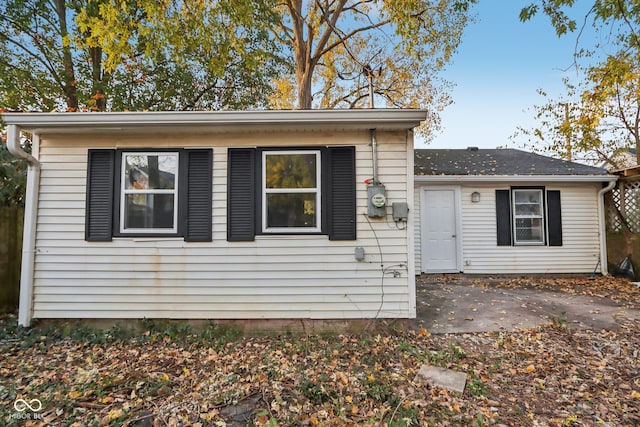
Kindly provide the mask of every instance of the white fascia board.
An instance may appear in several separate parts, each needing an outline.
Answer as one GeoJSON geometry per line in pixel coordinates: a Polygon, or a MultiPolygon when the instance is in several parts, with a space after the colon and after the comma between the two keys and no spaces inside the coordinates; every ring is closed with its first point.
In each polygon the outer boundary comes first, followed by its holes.
{"type": "Polygon", "coordinates": [[[116,130],[165,127],[195,126],[203,128],[235,128],[242,130],[248,126],[263,127],[281,127],[294,126],[307,128],[322,127],[345,127],[363,129],[375,128],[386,129],[409,129],[417,126],[426,119],[426,110],[414,109],[354,109],[350,110],[269,110],[247,111],[217,111],[108,112],[3,113],[2,118],[6,124],[16,125],[25,130],[31,131],[54,130],[63,132],[69,129],[79,129],[116,130]]]}
{"type": "Polygon", "coordinates": [[[486,182],[610,182],[618,180],[618,176],[614,175],[419,175],[414,177],[415,184],[437,183],[441,184],[448,183],[471,182],[479,183],[486,182]]]}

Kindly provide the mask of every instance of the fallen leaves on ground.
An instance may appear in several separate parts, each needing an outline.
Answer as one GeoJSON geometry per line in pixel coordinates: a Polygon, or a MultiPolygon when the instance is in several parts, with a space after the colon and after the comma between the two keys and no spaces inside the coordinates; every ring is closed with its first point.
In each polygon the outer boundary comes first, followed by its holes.
{"type": "Polygon", "coordinates": [[[185,324],[153,325],[135,334],[120,324],[104,332],[77,325],[64,328],[38,327],[27,330],[15,328],[16,316],[6,316],[0,320],[0,425],[142,426],[300,426],[394,426],[441,425],[576,426],[581,425],[640,426],[640,322],[621,319],[617,331],[574,329],[555,324],[525,331],[432,336],[426,330],[345,335],[239,337],[226,326],[212,324],[196,332],[185,324]],[[461,394],[413,380],[423,363],[453,369],[467,374],[467,386],[461,394]],[[20,399],[28,403],[38,398],[43,409],[35,412],[15,404],[20,399]]]}

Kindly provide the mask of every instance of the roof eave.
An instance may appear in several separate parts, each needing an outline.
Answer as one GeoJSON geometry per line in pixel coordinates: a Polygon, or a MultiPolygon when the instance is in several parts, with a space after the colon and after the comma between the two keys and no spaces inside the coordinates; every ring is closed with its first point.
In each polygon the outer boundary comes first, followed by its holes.
{"type": "Polygon", "coordinates": [[[130,130],[134,129],[147,130],[169,129],[187,127],[214,130],[243,130],[249,127],[259,129],[283,127],[290,127],[307,129],[336,127],[354,129],[412,129],[426,119],[426,110],[414,109],[362,109],[360,110],[282,110],[190,112],[112,112],[58,113],[3,113],[2,118],[5,124],[13,124],[26,131],[39,132],[46,131],[67,132],[75,129],[109,131],[130,130]]]}
{"type": "Polygon", "coordinates": [[[445,183],[468,182],[560,182],[609,182],[618,180],[618,176],[612,175],[416,175],[413,180],[417,183],[445,183]]]}

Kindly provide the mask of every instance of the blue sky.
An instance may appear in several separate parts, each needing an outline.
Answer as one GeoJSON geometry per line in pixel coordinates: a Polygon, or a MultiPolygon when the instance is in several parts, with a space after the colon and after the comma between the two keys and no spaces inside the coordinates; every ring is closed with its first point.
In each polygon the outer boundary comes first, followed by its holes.
{"type": "MultiPolygon", "coordinates": [[[[442,130],[429,145],[430,148],[463,148],[476,145],[481,148],[495,148],[499,146],[518,147],[509,137],[521,126],[529,128],[534,125],[532,106],[544,104],[545,100],[537,92],[538,87],[553,95],[562,93],[562,76],[576,77],[575,69],[567,70],[571,65],[577,37],[572,33],[559,39],[545,16],[539,16],[525,23],[520,22],[518,15],[521,8],[532,0],[480,0],[474,7],[476,21],[467,27],[459,50],[443,76],[456,85],[451,94],[454,104],[446,108],[442,115],[442,130]]],[[[576,12],[575,16],[584,17],[585,10],[576,12]]],[[[427,147],[421,142],[417,142],[416,148],[427,147]]],[[[581,40],[588,43],[589,35],[584,35],[581,40]]]]}

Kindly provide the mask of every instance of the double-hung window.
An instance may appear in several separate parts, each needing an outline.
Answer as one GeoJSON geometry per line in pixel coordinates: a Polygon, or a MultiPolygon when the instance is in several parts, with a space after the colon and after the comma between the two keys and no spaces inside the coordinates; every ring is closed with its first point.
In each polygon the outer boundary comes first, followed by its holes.
{"type": "Polygon", "coordinates": [[[262,151],[262,232],[267,233],[287,233],[296,232],[315,233],[321,231],[321,157],[319,149],[311,151],[262,151]]]}
{"type": "Polygon", "coordinates": [[[178,189],[179,183],[178,174],[179,152],[126,152],[122,154],[120,202],[120,216],[119,227],[121,233],[178,233],[178,189]]]}
{"type": "Polygon", "coordinates": [[[513,211],[513,228],[514,244],[544,244],[544,228],[543,205],[543,191],[540,189],[515,189],[512,191],[513,211]]]}

